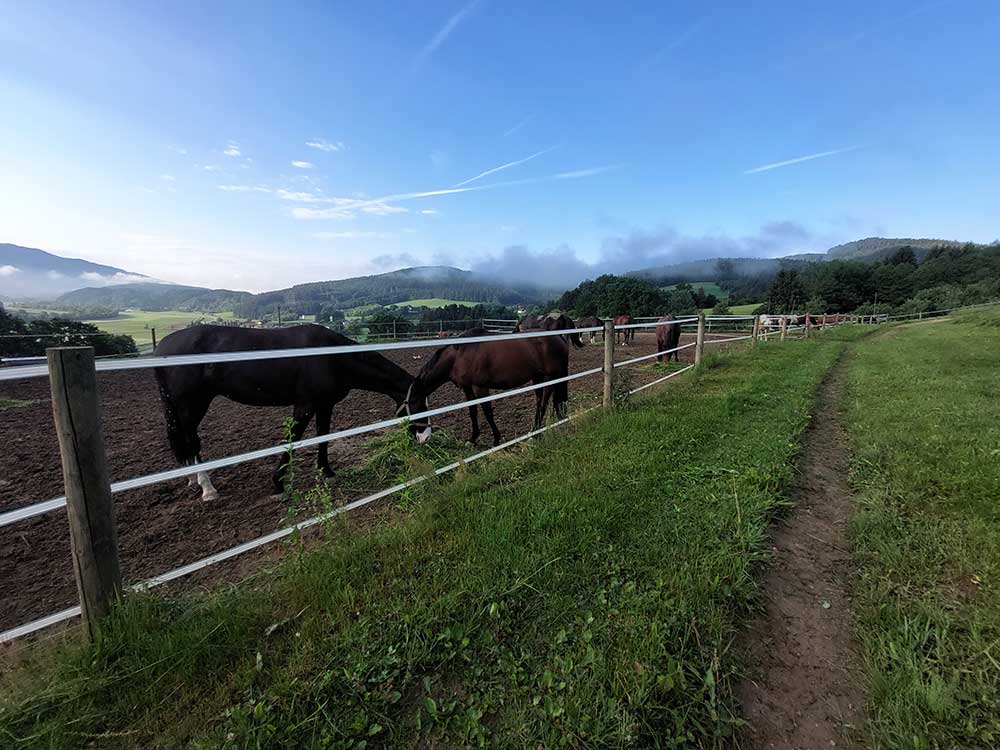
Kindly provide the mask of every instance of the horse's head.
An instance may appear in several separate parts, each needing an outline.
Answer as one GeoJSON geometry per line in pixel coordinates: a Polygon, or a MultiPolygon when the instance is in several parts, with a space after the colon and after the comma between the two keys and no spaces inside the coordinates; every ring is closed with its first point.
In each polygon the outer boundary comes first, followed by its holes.
{"type": "Polygon", "coordinates": [[[425,396],[419,377],[412,381],[404,397],[398,404],[396,415],[410,417],[409,432],[411,436],[415,438],[420,445],[428,441],[432,433],[432,428],[429,418],[425,417],[414,420],[411,415],[423,413],[428,410],[426,394],[425,396]]]}

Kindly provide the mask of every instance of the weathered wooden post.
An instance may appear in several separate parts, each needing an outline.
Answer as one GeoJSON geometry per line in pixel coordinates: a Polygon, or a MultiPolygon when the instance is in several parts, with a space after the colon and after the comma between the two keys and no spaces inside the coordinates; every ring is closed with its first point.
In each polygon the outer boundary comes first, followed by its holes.
{"type": "Polygon", "coordinates": [[[94,640],[101,619],[106,615],[122,589],[114,514],[99,411],[94,352],[93,347],[60,347],[47,350],[54,419],[61,455],[73,562],[82,613],[81,619],[83,630],[88,640],[94,640]]]}
{"type": "Polygon", "coordinates": [[[395,340],[397,339],[397,322],[393,319],[392,326],[392,339],[395,340]]]}
{"type": "Polygon", "coordinates": [[[805,317],[804,332],[804,337],[808,339],[810,337],[811,329],[811,316],[807,313],[805,317]]]}
{"type": "Polygon", "coordinates": [[[156,331],[155,326],[150,329],[151,333],[152,345],[152,351],[154,354],[157,346],[156,331]]]}
{"type": "Polygon", "coordinates": [[[780,324],[780,341],[784,342],[786,338],[787,328],[787,324],[788,320],[787,316],[782,316],[780,324]]]}
{"type": "Polygon", "coordinates": [[[760,334],[760,316],[755,314],[753,323],[751,345],[751,346],[756,348],[760,334]]]}
{"type": "Polygon", "coordinates": [[[701,363],[703,357],[705,334],[705,316],[704,312],[700,312],[698,316],[697,332],[696,337],[695,360],[695,364],[697,365],[701,363]]]}
{"type": "Polygon", "coordinates": [[[613,360],[615,337],[615,328],[613,320],[608,320],[604,322],[604,353],[603,376],[603,408],[610,409],[613,405],[613,360]]]}

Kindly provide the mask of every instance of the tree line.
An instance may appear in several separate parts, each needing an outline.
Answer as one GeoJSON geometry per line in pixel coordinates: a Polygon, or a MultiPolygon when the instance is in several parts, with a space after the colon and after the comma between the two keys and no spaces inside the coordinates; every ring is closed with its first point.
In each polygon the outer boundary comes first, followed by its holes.
{"type": "Polygon", "coordinates": [[[906,313],[927,312],[1000,299],[1000,251],[997,247],[967,244],[960,246],[938,246],[928,250],[921,261],[917,250],[908,246],[901,247],[884,259],[875,263],[854,260],[838,260],[808,264],[803,268],[786,268],[776,274],[769,285],[762,311],[777,313],[798,312],[831,313],[906,313]]]}
{"type": "Polygon", "coordinates": [[[592,280],[585,281],[575,288],[566,292],[546,307],[550,309],[558,309],[575,317],[591,316],[608,317],[627,314],[633,317],[658,316],[666,314],[684,314],[715,306],[719,302],[714,295],[705,293],[703,288],[695,288],[689,283],[679,284],[670,289],[663,289],[646,280],[632,276],[621,276],[606,274],[592,280]]]}
{"type": "Polygon", "coordinates": [[[0,356],[10,357],[33,356],[43,356],[47,348],[55,346],[94,346],[96,356],[126,354],[138,352],[135,342],[130,336],[105,333],[92,324],[60,318],[50,318],[29,320],[10,314],[0,303],[0,356]]]}

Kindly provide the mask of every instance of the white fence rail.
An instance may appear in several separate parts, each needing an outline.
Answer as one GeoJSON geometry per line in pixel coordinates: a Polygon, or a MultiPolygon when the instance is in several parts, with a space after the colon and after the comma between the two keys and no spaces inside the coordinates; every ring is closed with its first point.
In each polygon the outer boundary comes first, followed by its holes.
{"type": "MultiPolygon", "coordinates": [[[[610,327],[612,333],[622,329],[654,328],[671,325],[698,324],[698,341],[620,362],[613,362],[614,336],[605,337],[605,360],[611,367],[593,368],[542,383],[512,389],[484,397],[432,409],[405,417],[394,418],[297,441],[110,483],[107,489],[114,494],[226,467],[395,426],[407,420],[424,419],[481,404],[528,393],[560,383],[601,374],[605,377],[605,407],[611,406],[607,397],[615,368],[631,365],[696,346],[696,362],[701,360],[702,346],[757,339],[756,323],[752,335],[705,340],[706,316],[667,321],[657,320],[610,327]]],[[[164,357],[150,356],[127,360],[104,360],[93,364],[97,372],[229,362],[255,361],[292,357],[322,356],[456,345],[471,345],[494,341],[567,335],[567,330],[526,332],[477,337],[246,352],[232,352],[164,357]]],[[[424,481],[430,476],[439,475],[508,447],[568,421],[561,419],[549,425],[445,466],[426,476],[417,477],[347,504],[330,512],[298,523],[134,585],[130,589],[147,589],[176,579],[290,535],[296,530],[309,527],[424,481]]],[[[0,514],[0,528],[67,507],[66,495],[0,514]]],[[[0,642],[14,639],[81,615],[81,607],[73,607],[0,633],[0,642]]],[[[46,376],[47,366],[26,365],[0,371],[0,381],[46,376]]],[[[689,365],[628,392],[634,394],[687,372],[695,365],[689,365]]],[[[577,334],[604,331],[604,327],[576,329],[577,334]]],[[[722,320],[753,320],[753,316],[731,316],[722,320]]]]}

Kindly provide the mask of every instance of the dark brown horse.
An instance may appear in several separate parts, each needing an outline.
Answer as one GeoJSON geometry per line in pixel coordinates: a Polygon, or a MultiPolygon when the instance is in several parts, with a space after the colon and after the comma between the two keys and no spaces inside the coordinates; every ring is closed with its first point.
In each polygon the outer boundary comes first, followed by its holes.
{"type": "MultiPolygon", "coordinates": [[[[568,375],[569,342],[578,347],[584,346],[578,333],[573,332],[566,335],[492,341],[488,340],[478,343],[445,346],[435,351],[414,380],[412,396],[424,400],[445,382],[451,382],[463,391],[467,400],[488,396],[492,389],[508,389],[522,386],[529,382],[538,384],[568,375]]],[[[564,382],[535,390],[536,408],[534,424],[536,430],[542,425],[549,400],[553,399],[553,408],[557,416],[563,416],[568,398],[568,384],[564,382]]],[[[486,402],[480,405],[492,433],[494,445],[500,444],[501,435],[493,416],[492,402],[486,402]]],[[[548,330],[570,330],[574,328],[572,321],[564,315],[547,322],[548,330]]],[[[469,406],[469,413],[472,430],[471,441],[475,445],[480,435],[476,406],[469,406]]],[[[481,327],[464,332],[463,337],[488,337],[490,333],[481,327]]]]}
{"type": "MultiPolygon", "coordinates": [[[[604,323],[599,317],[593,316],[581,317],[576,322],[576,327],[582,329],[582,328],[603,327],[604,323]]],[[[592,344],[596,342],[599,332],[593,331],[588,334],[590,343],[592,344]]]]}
{"type": "MultiPolygon", "coordinates": [[[[620,341],[623,346],[634,340],[636,328],[629,328],[631,329],[617,330],[615,335],[616,342],[620,341]]],[[[626,314],[613,317],[614,326],[620,326],[632,324],[633,320],[631,316],[626,314]]]]}
{"type": "MultiPolygon", "coordinates": [[[[681,326],[678,322],[668,325],[659,325],[656,329],[657,352],[661,352],[677,348],[679,344],[681,332],[681,326]]],[[[658,362],[664,362],[664,356],[668,363],[672,356],[676,362],[679,362],[679,352],[675,351],[665,355],[661,355],[656,358],[658,362]]],[[[675,319],[672,313],[658,319],[659,324],[665,321],[674,321],[675,319]]]]}
{"type": "MultiPolygon", "coordinates": [[[[166,420],[169,443],[178,462],[183,466],[201,461],[198,427],[216,395],[250,406],[293,406],[292,440],[299,440],[315,414],[318,435],[329,434],[333,407],[355,388],[386,394],[396,402],[398,415],[426,411],[426,401],[411,394],[412,375],[376,352],[354,353],[162,367],[155,370],[166,420]]],[[[319,325],[305,325],[276,329],[253,329],[199,324],[170,334],[160,342],[156,354],[161,356],[353,345],[353,340],[319,325]]],[[[214,500],[218,495],[206,472],[200,472],[197,480],[203,491],[203,500],[214,500]]],[[[328,443],[319,444],[317,466],[327,477],[334,475],[328,460],[328,443]]],[[[285,452],[273,476],[275,492],[282,492],[284,475],[289,458],[285,452]]],[[[411,433],[423,442],[430,436],[430,424],[424,421],[410,425],[411,433]]]]}

